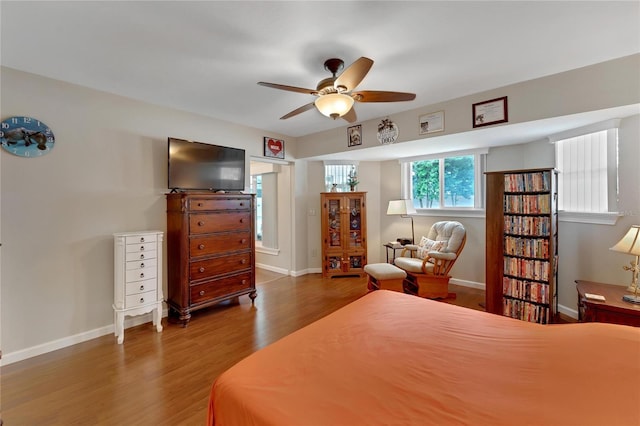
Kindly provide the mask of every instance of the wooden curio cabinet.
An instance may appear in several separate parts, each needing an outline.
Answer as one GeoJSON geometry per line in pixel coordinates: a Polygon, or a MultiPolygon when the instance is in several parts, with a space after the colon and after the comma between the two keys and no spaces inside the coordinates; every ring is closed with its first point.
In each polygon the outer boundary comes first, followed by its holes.
{"type": "Polygon", "coordinates": [[[365,273],[363,269],[366,264],[367,248],[366,235],[366,192],[353,192],[335,193],[321,193],[322,215],[321,219],[322,225],[322,247],[323,277],[330,277],[344,275],[361,275],[365,273]]]}

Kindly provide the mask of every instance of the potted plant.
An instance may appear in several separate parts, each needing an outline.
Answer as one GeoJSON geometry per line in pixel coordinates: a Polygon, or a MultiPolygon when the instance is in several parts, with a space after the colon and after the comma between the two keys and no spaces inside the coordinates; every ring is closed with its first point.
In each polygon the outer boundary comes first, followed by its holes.
{"type": "Polygon", "coordinates": [[[351,191],[355,191],[355,186],[359,183],[355,169],[351,169],[353,170],[348,174],[348,178],[347,183],[349,186],[351,191]]]}

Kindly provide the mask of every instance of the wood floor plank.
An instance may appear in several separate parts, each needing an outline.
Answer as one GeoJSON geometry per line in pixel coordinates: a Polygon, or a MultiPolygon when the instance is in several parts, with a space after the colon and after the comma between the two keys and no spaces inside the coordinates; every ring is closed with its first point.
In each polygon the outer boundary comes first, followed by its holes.
{"type": "MultiPolygon", "coordinates": [[[[194,313],[189,326],[185,328],[163,321],[164,331],[157,334],[149,323],[126,330],[124,345],[118,345],[112,334],[0,368],[2,418],[5,425],[200,425],[205,423],[209,392],[213,382],[218,375],[248,355],[367,294],[366,279],[356,277],[323,279],[319,273],[296,277],[259,272],[258,296],[253,306],[246,295],[234,303],[227,303],[194,313]]],[[[483,310],[479,305],[484,299],[484,291],[451,286],[459,294],[448,302],[483,310]]]]}

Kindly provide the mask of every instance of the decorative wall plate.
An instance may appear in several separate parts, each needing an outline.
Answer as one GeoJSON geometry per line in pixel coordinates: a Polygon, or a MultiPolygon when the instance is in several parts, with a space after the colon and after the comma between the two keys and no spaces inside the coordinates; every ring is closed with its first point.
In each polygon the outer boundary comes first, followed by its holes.
{"type": "Polygon", "coordinates": [[[399,132],[398,126],[389,119],[384,119],[378,124],[377,137],[378,141],[382,144],[390,144],[394,143],[397,139],[399,132]]]}
{"type": "Polygon", "coordinates": [[[4,120],[0,125],[0,141],[3,149],[15,155],[25,157],[36,157],[41,156],[50,152],[54,145],[55,139],[53,132],[46,124],[41,121],[31,117],[16,116],[4,120]]]}

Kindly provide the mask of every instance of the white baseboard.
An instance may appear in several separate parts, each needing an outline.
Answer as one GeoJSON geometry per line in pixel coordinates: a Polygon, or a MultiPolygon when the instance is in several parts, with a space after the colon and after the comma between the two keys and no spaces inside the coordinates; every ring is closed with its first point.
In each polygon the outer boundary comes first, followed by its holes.
{"type": "MultiPolygon", "coordinates": [[[[110,334],[114,334],[114,324],[106,326],[63,338],[21,350],[4,354],[0,360],[0,366],[7,365],[40,355],[110,334]]],[[[272,271],[296,277],[308,274],[323,272],[321,268],[310,268],[299,271],[287,271],[281,268],[272,267],[264,265],[257,265],[255,266],[272,271]]],[[[125,329],[147,323],[152,321],[152,313],[126,318],[124,323],[125,329]]],[[[480,283],[452,278],[450,282],[457,285],[485,290],[485,283],[480,283]]],[[[575,319],[578,318],[578,311],[562,305],[558,305],[558,311],[561,313],[575,319]]],[[[165,308],[162,315],[163,318],[168,316],[168,310],[165,308]]],[[[117,341],[114,335],[114,343],[117,341]]]]}
{"type": "Polygon", "coordinates": [[[269,271],[286,275],[289,275],[289,270],[282,268],[269,265],[261,264],[256,263],[255,267],[257,268],[264,269],[269,271]]]}
{"type": "MultiPolygon", "coordinates": [[[[109,325],[45,343],[21,350],[4,354],[0,360],[0,365],[4,366],[30,358],[97,338],[110,334],[114,334],[114,324],[109,325]]],[[[132,317],[126,317],[124,324],[125,329],[147,323],[152,321],[152,313],[149,313],[132,317]]],[[[167,316],[168,312],[165,308],[163,311],[163,317],[167,316]]],[[[116,337],[114,336],[114,343],[116,343],[116,337]]]]}
{"type": "Polygon", "coordinates": [[[485,284],[486,283],[482,283],[452,278],[448,281],[452,284],[458,285],[466,287],[484,290],[486,289],[485,284]]]}
{"type": "Polygon", "coordinates": [[[562,305],[558,305],[558,312],[577,320],[578,318],[578,311],[574,309],[572,309],[562,305]]]}

